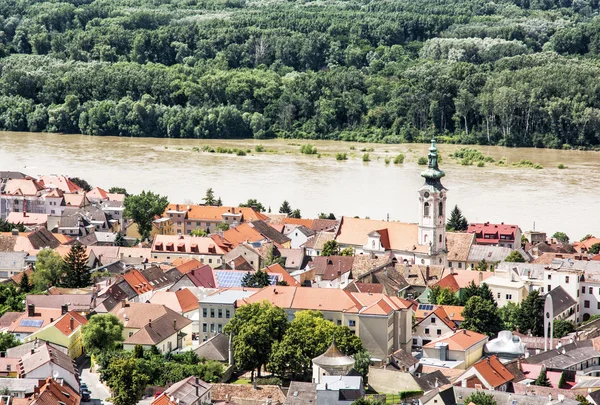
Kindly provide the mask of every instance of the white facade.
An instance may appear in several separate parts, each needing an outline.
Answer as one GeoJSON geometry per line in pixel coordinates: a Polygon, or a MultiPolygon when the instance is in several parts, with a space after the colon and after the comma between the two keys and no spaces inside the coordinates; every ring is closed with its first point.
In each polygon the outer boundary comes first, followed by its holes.
{"type": "Polygon", "coordinates": [[[485,284],[487,284],[493,294],[495,300],[499,307],[502,307],[506,305],[510,302],[518,304],[524,300],[528,294],[528,290],[524,282],[517,276],[509,272],[509,277],[501,277],[497,275],[490,277],[485,280],[485,284]]]}
{"type": "Polygon", "coordinates": [[[286,236],[291,240],[290,245],[291,249],[295,249],[299,248],[310,239],[310,236],[308,236],[297,227],[285,235],[286,236]]]}
{"type": "MultiPolygon", "coordinates": [[[[580,279],[583,272],[579,270],[562,270],[546,269],[544,272],[544,280],[546,284],[544,292],[548,292],[557,287],[560,286],[577,302],[575,313],[570,316],[565,317],[565,314],[554,314],[555,319],[571,319],[578,324],[582,322],[581,315],[581,302],[582,298],[580,292],[581,290],[580,279]]],[[[589,308],[590,312],[593,308],[589,308]]]]}

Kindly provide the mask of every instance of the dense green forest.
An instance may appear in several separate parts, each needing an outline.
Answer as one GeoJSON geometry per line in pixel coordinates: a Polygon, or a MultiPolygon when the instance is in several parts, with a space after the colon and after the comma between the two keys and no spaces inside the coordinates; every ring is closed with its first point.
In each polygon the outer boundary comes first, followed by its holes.
{"type": "Polygon", "coordinates": [[[600,23],[598,0],[376,0],[266,1],[242,0],[0,0],[0,128],[17,131],[45,131],[104,135],[208,138],[291,137],[397,143],[427,140],[433,132],[446,142],[545,147],[591,147],[600,145],[600,23]]]}

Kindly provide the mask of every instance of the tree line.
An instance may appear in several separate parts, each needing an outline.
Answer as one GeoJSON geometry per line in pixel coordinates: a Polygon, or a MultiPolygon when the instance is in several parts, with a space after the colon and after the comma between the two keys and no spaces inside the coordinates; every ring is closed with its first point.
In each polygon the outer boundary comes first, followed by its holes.
{"type": "Polygon", "coordinates": [[[422,142],[434,132],[445,142],[516,146],[589,148],[600,145],[600,98],[595,78],[599,75],[600,30],[597,1],[506,0],[497,2],[455,0],[412,2],[407,1],[364,3],[357,0],[308,6],[298,3],[279,3],[264,7],[239,0],[168,0],[158,5],[147,0],[119,3],[106,0],[73,0],[61,2],[0,1],[0,129],[19,131],[43,131],[102,135],[189,138],[299,138],[383,142],[422,142]]]}

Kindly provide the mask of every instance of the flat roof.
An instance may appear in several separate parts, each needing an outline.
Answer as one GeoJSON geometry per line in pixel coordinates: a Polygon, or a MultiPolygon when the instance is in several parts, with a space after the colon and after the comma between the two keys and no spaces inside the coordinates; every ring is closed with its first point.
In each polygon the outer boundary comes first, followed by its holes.
{"type": "Polygon", "coordinates": [[[257,292],[256,290],[251,291],[247,290],[226,290],[224,291],[219,291],[200,300],[199,303],[215,303],[232,304],[241,299],[247,298],[251,296],[257,292]]]}

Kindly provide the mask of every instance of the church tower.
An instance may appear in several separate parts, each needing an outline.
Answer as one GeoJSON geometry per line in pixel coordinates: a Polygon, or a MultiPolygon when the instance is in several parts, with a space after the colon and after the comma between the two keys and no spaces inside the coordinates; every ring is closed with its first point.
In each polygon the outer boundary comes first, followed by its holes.
{"type": "Polygon", "coordinates": [[[446,219],[446,189],[441,183],[441,178],[446,175],[438,166],[438,152],[435,143],[435,139],[432,139],[428,155],[428,164],[427,169],[420,174],[425,180],[425,184],[418,190],[420,210],[418,238],[419,238],[419,245],[425,246],[429,246],[429,253],[430,259],[429,264],[442,265],[446,265],[446,237],[445,233],[446,219]]]}

